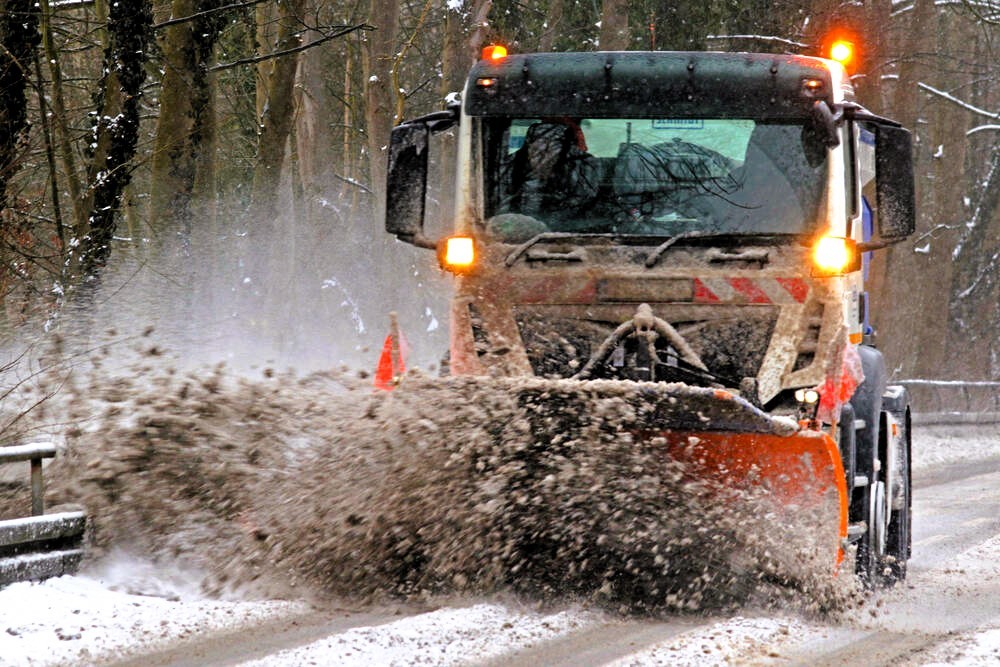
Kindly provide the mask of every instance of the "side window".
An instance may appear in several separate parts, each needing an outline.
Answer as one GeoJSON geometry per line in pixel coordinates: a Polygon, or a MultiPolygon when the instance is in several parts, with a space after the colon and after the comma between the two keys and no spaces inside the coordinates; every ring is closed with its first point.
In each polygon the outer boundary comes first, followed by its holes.
{"type": "Polygon", "coordinates": [[[856,136],[857,158],[855,162],[858,167],[858,177],[857,181],[860,188],[860,195],[864,217],[864,229],[863,240],[868,241],[871,237],[877,215],[876,204],[877,203],[875,173],[875,152],[876,136],[873,130],[866,128],[864,124],[857,124],[854,129],[856,136]]]}

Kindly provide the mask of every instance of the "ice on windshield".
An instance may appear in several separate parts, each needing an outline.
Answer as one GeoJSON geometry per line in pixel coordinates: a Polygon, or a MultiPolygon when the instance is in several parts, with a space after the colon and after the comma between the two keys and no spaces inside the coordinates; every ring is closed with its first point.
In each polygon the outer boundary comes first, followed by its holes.
{"type": "Polygon", "coordinates": [[[656,118],[637,119],[560,117],[539,119],[518,118],[488,123],[485,132],[486,221],[489,234],[502,241],[518,242],[544,232],[606,233],[667,236],[691,232],[766,234],[795,234],[809,231],[818,220],[826,169],[826,150],[808,122],[760,123],[746,119],[656,118]]]}

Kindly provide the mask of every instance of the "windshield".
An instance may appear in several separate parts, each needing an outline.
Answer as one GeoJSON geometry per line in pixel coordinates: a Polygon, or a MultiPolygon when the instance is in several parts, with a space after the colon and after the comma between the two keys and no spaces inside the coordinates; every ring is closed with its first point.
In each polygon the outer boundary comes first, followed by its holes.
{"type": "Polygon", "coordinates": [[[489,118],[483,127],[487,234],[500,241],[519,242],[543,232],[600,233],[665,236],[695,233],[793,234],[812,231],[819,219],[826,172],[826,149],[809,121],[763,123],[742,119],[652,118],[489,118]]]}

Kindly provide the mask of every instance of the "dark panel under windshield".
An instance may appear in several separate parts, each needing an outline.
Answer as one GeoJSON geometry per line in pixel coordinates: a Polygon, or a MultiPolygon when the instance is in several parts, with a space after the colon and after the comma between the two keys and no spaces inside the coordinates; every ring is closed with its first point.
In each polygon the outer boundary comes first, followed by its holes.
{"type": "Polygon", "coordinates": [[[629,235],[673,236],[684,233],[798,234],[811,232],[819,219],[826,174],[826,150],[809,122],[761,123],[740,119],[663,118],[659,119],[577,118],[543,118],[483,119],[487,234],[500,241],[519,242],[544,232],[611,233],[629,235]]]}

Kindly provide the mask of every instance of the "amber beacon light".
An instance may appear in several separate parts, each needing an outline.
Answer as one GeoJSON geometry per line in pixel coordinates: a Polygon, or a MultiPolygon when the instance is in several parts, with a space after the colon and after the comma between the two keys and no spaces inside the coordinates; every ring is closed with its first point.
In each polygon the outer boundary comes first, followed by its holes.
{"type": "Polygon", "coordinates": [[[482,49],[482,60],[493,61],[503,59],[508,55],[508,51],[506,47],[502,45],[488,45],[482,49]]]}
{"type": "Polygon", "coordinates": [[[845,39],[836,39],[830,45],[828,52],[829,57],[834,60],[839,62],[847,68],[853,63],[855,55],[855,46],[853,42],[845,39]]]}

